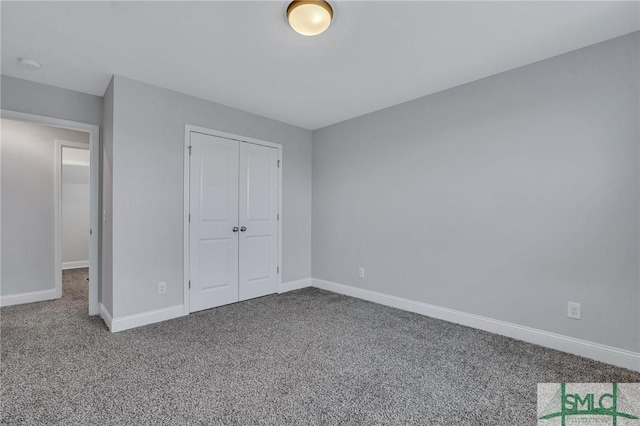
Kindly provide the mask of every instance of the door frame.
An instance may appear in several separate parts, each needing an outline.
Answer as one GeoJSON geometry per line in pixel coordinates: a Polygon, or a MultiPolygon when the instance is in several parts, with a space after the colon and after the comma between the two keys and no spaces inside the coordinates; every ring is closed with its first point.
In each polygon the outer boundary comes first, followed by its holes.
{"type": "MultiPolygon", "coordinates": [[[[47,126],[84,132],[89,134],[90,170],[90,224],[89,265],[90,270],[89,285],[88,315],[99,315],[99,308],[98,295],[100,286],[99,261],[100,226],[99,215],[100,185],[99,181],[100,165],[100,143],[99,126],[91,124],[78,122],[46,116],[1,109],[0,114],[2,118],[33,123],[47,126]]],[[[56,207],[56,221],[55,225],[56,242],[55,255],[56,267],[55,288],[57,297],[61,297],[62,271],[60,248],[59,221],[58,212],[56,207]]]]}
{"type": "MultiPolygon", "coordinates": [[[[62,272],[63,268],[62,255],[62,168],[63,164],[62,151],[64,147],[90,151],[89,145],[84,143],[55,139],[55,144],[55,196],[55,234],[54,239],[55,243],[56,275],[55,289],[57,298],[62,297],[62,272]]],[[[89,170],[91,174],[91,164],[89,164],[89,170]]],[[[88,225],[91,229],[91,224],[88,225]]]]}
{"type": "Polygon", "coordinates": [[[283,171],[282,150],[282,145],[275,143],[253,138],[207,128],[186,124],[183,155],[184,157],[184,203],[183,230],[184,244],[183,249],[184,291],[183,302],[185,315],[190,315],[190,290],[189,286],[190,276],[190,229],[189,224],[190,202],[190,136],[191,132],[199,133],[240,142],[260,145],[277,149],[279,165],[278,172],[278,211],[279,217],[277,231],[277,239],[278,243],[277,256],[277,264],[278,270],[277,279],[279,288],[282,281],[282,225],[283,221],[282,202],[282,175],[283,171]]]}

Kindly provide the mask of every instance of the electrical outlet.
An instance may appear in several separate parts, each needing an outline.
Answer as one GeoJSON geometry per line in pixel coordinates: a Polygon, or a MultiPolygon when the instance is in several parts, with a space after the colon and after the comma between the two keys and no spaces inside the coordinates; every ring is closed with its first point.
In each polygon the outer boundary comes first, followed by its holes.
{"type": "Polygon", "coordinates": [[[581,305],[578,303],[572,302],[568,302],[567,309],[567,317],[575,319],[581,319],[581,305]]]}
{"type": "Polygon", "coordinates": [[[165,294],[166,292],[166,282],[162,282],[158,283],[158,294],[165,294]]]}
{"type": "Polygon", "coordinates": [[[363,267],[359,267],[358,273],[358,277],[361,279],[365,278],[365,269],[363,267]]]}

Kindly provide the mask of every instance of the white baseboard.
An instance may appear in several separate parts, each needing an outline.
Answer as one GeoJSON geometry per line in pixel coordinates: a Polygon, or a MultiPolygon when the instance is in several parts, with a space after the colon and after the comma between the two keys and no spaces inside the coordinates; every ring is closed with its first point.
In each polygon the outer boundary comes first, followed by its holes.
{"type": "Polygon", "coordinates": [[[57,293],[55,289],[46,290],[16,294],[14,295],[0,296],[0,307],[16,305],[35,302],[50,300],[58,298],[57,293]]]}
{"type": "Polygon", "coordinates": [[[290,281],[285,283],[281,283],[278,289],[279,294],[294,290],[310,287],[312,284],[312,278],[300,279],[302,280],[290,281]]]}
{"type": "Polygon", "coordinates": [[[100,315],[110,331],[112,328],[112,315],[102,303],[99,304],[100,311],[100,315]]]}
{"type": "Polygon", "coordinates": [[[475,328],[577,355],[633,370],[640,371],[640,353],[630,351],[570,337],[494,319],[398,297],[332,282],[313,278],[312,286],[337,293],[346,295],[392,307],[475,328]]]}
{"type": "Polygon", "coordinates": [[[111,332],[117,332],[146,325],[184,316],[184,308],[183,304],[175,306],[122,317],[120,318],[112,318],[110,328],[111,332]]]}
{"type": "Polygon", "coordinates": [[[71,269],[84,268],[88,268],[89,266],[89,259],[84,261],[63,262],[62,265],[61,269],[64,270],[71,269]]]}

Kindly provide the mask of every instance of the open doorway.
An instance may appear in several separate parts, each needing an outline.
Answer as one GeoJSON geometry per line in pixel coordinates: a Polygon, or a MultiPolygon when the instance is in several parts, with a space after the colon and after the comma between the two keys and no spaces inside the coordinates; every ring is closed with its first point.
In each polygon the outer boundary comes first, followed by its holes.
{"type": "Polygon", "coordinates": [[[87,142],[83,143],[55,140],[56,158],[56,171],[59,175],[57,181],[57,187],[59,239],[59,245],[61,264],[61,273],[62,297],[88,300],[89,268],[90,218],[90,155],[87,134],[87,142]]]}
{"type": "Polygon", "coordinates": [[[98,164],[98,126],[2,110],[1,168],[1,266],[0,305],[5,306],[54,299],[67,295],[80,296],[87,302],[90,316],[98,313],[99,272],[98,267],[98,208],[99,175],[98,164]],[[63,283],[76,287],[63,290],[63,283]]]}

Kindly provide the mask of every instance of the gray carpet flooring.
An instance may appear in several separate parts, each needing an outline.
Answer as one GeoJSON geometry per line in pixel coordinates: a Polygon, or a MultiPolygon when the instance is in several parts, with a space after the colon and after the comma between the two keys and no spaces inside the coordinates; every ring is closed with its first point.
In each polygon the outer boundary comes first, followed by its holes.
{"type": "Polygon", "coordinates": [[[65,292],[61,300],[1,308],[1,412],[2,424],[53,425],[90,425],[335,424],[521,425],[536,424],[536,387],[538,382],[640,382],[640,374],[485,332],[312,288],[266,297],[197,313],[189,316],[111,335],[100,319],[87,317],[85,272],[65,277],[65,292]]]}
{"type": "Polygon", "coordinates": [[[62,293],[63,297],[78,301],[88,301],[88,280],[89,268],[80,268],[75,269],[63,270],[62,277],[62,293]]]}

